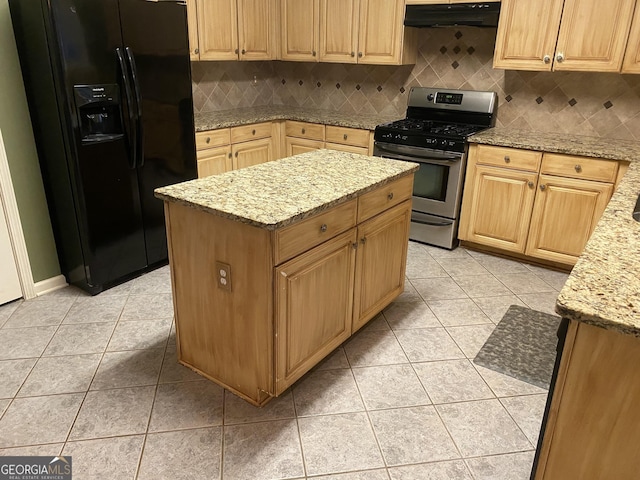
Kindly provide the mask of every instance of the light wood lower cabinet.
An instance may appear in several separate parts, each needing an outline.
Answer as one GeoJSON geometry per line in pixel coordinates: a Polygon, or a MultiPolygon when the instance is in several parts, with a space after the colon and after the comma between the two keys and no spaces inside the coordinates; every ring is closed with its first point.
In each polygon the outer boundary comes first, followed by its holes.
{"type": "Polygon", "coordinates": [[[319,140],[314,140],[302,138],[292,137],[285,137],[285,145],[287,156],[291,156],[307,152],[324,148],[324,142],[319,140]]]}
{"type": "Polygon", "coordinates": [[[233,169],[233,164],[231,148],[228,144],[227,146],[217,148],[201,150],[197,152],[197,162],[198,176],[199,178],[224,173],[233,169]]]}
{"type": "Polygon", "coordinates": [[[274,142],[272,137],[244,142],[233,145],[233,169],[239,169],[267,162],[274,159],[274,142]]]}
{"type": "Polygon", "coordinates": [[[459,239],[476,244],[569,266],[576,263],[612,195],[619,168],[618,162],[614,161],[481,145],[471,145],[464,192],[459,239]]]}
{"type": "Polygon", "coordinates": [[[179,361],[256,405],[261,405],[281,393],[403,292],[410,219],[413,178],[411,174],[297,223],[272,231],[255,227],[174,203],[165,203],[176,320],[176,333],[179,361]],[[228,288],[221,288],[218,282],[220,261],[228,267],[228,288]]]}

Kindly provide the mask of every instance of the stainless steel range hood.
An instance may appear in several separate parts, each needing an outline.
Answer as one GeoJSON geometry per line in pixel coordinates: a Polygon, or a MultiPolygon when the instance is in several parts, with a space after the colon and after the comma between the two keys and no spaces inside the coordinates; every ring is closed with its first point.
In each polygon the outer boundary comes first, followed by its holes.
{"type": "Polygon", "coordinates": [[[424,28],[429,27],[462,26],[497,27],[500,8],[500,2],[483,2],[477,3],[439,4],[407,5],[406,8],[404,26],[424,28]]]}

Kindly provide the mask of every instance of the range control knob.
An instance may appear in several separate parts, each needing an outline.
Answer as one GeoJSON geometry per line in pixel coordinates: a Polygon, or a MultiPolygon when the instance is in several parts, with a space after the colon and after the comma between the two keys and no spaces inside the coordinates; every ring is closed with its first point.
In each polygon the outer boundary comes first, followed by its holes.
{"type": "Polygon", "coordinates": [[[433,101],[435,97],[434,96],[433,94],[428,94],[426,98],[427,98],[428,101],[433,101]]]}

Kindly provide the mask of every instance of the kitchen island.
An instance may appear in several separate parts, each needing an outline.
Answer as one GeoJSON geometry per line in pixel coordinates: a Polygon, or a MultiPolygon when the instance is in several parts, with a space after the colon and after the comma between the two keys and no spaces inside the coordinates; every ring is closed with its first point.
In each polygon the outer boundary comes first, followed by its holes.
{"type": "Polygon", "coordinates": [[[640,269],[640,223],[631,218],[640,189],[640,162],[632,161],[557,300],[556,311],[569,322],[555,383],[552,390],[532,478],[536,480],[549,479],[636,479],[640,470],[640,409],[640,269]]]}
{"type": "Polygon", "coordinates": [[[155,196],[164,200],[175,312],[178,361],[258,406],[281,393],[403,292],[413,180],[417,164],[329,150],[319,150],[251,167],[158,189],[155,196]]]}

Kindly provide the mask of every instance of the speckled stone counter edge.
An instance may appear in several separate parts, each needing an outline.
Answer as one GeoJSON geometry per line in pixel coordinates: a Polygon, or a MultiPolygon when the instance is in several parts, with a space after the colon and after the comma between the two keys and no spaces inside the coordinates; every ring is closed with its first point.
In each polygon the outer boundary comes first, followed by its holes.
{"type": "Polygon", "coordinates": [[[632,162],[640,161],[640,142],[575,135],[563,133],[551,133],[524,131],[505,128],[492,128],[469,137],[469,142],[474,143],[556,153],[614,160],[622,160],[632,162]]]}
{"type": "Polygon", "coordinates": [[[277,105],[251,108],[244,108],[195,114],[195,128],[197,132],[238,126],[256,123],[278,120],[292,120],[336,126],[363,129],[373,131],[377,125],[400,118],[400,116],[357,114],[348,114],[334,111],[277,105]]]}
{"type": "Polygon", "coordinates": [[[640,189],[640,161],[630,165],[587,244],[584,251],[560,293],[557,300],[556,311],[566,318],[640,337],[640,223],[632,219],[632,214],[640,189]]]}

